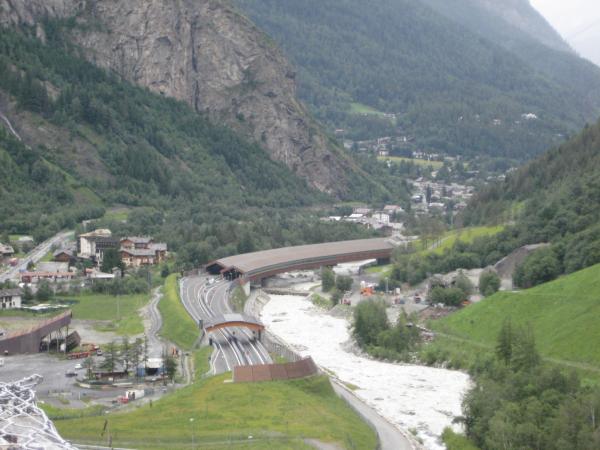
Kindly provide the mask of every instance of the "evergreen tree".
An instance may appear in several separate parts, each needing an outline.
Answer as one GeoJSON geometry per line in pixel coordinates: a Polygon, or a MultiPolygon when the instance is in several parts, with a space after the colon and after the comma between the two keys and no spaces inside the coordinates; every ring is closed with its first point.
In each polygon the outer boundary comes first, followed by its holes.
{"type": "Polygon", "coordinates": [[[511,362],[513,353],[513,339],[514,339],[511,320],[510,318],[506,318],[503,323],[499,334],[497,339],[496,352],[498,359],[508,366],[511,362]]]}
{"type": "Polygon", "coordinates": [[[335,287],[335,274],[333,270],[331,268],[327,267],[323,267],[322,270],[321,274],[322,278],[322,288],[323,292],[328,292],[335,287]]]}
{"type": "Polygon", "coordinates": [[[169,379],[173,382],[177,369],[177,363],[174,357],[165,351],[163,354],[163,366],[166,374],[169,379]]]}
{"type": "Polygon", "coordinates": [[[340,275],[336,277],[336,279],[335,283],[336,287],[339,291],[344,292],[351,290],[354,281],[353,281],[352,277],[340,275]]]}
{"type": "Polygon", "coordinates": [[[101,367],[109,372],[114,372],[117,364],[118,364],[117,352],[117,348],[115,342],[111,341],[105,348],[104,357],[105,358],[101,366],[101,367]]]}
{"type": "Polygon", "coordinates": [[[42,301],[47,301],[51,299],[54,295],[54,293],[48,281],[44,280],[39,283],[38,288],[35,295],[36,300],[41,302],[42,301]]]}
{"type": "Polygon", "coordinates": [[[354,310],[353,334],[358,343],[361,345],[367,346],[376,344],[380,333],[390,328],[386,310],[386,306],[384,300],[375,300],[371,301],[365,301],[358,304],[354,310]]]}
{"type": "Polygon", "coordinates": [[[512,365],[514,370],[530,370],[539,365],[541,359],[536,347],[534,334],[531,326],[520,328],[515,335],[514,343],[512,349],[512,365]]]}
{"type": "Polygon", "coordinates": [[[124,265],[121,259],[118,249],[114,248],[109,248],[104,251],[101,267],[102,272],[108,273],[112,272],[113,268],[118,268],[124,271],[124,265]]]}
{"type": "Polygon", "coordinates": [[[131,354],[132,348],[130,344],[129,339],[126,335],[122,340],[122,360],[124,365],[124,369],[127,373],[129,371],[129,367],[131,359],[131,354]]]}
{"type": "Polygon", "coordinates": [[[138,368],[140,364],[142,356],[142,350],[143,342],[141,338],[136,338],[136,339],[132,346],[131,353],[131,365],[133,366],[136,379],[138,378],[138,368]]]}

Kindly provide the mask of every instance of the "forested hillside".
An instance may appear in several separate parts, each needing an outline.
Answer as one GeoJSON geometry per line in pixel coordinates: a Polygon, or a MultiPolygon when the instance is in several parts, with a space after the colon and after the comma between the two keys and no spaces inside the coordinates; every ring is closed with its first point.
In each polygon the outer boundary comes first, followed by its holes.
{"type": "MultiPolygon", "coordinates": [[[[551,272],[550,279],[564,272],[569,273],[600,262],[600,121],[592,126],[586,126],[582,132],[568,142],[546,153],[512,174],[501,184],[492,185],[474,199],[465,212],[466,223],[476,223],[516,219],[512,234],[521,243],[553,242],[551,251],[542,251],[530,258],[530,269],[542,266],[551,272]]],[[[521,284],[530,285],[548,280],[536,280],[525,277],[521,284]]]]}
{"type": "Polygon", "coordinates": [[[458,241],[444,251],[421,254],[413,251],[397,252],[389,281],[395,286],[407,282],[415,285],[434,273],[445,273],[458,269],[473,269],[493,265],[514,250],[526,244],[549,243],[553,245],[533,252],[515,272],[513,281],[517,287],[529,287],[552,280],[562,274],[569,273],[600,263],[600,122],[593,126],[588,126],[578,135],[566,143],[548,152],[529,163],[521,169],[509,174],[504,182],[489,185],[470,202],[467,208],[457,220],[467,225],[492,224],[504,224],[504,228],[498,234],[477,238],[468,243],[458,241]]]}
{"type": "MultiPolygon", "coordinates": [[[[210,123],[185,104],[131,85],[75,56],[77,49],[62,39],[59,28],[47,23],[45,43],[9,29],[0,29],[0,110],[12,123],[23,143],[4,126],[0,127],[0,196],[0,228],[3,233],[33,233],[40,239],[86,218],[102,216],[105,206],[145,207],[133,214],[124,231],[158,235],[167,240],[173,250],[181,252],[183,262],[200,264],[209,258],[242,250],[297,243],[368,235],[352,227],[322,225],[312,216],[294,209],[331,201],[329,197],[311,189],[285,166],[270,159],[263,149],[240,138],[228,129],[210,123]],[[284,218],[278,211],[284,208],[289,212],[284,218]]],[[[385,201],[388,191],[357,176],[354,185],[356,195],[385,201]]],[[[401,183],[387,185],[401,195],[405,188],[401,183]]]]}
{"type": "MultiPolygon", "coordinates": [[[[547,149],[600,113],[599,87],[600,71],[569,53],[551,49],[523,33],[518,34],[533,47],[547,49],[534,65],[510,48],[501,46],[491,34],[487,38],[416,0],[308,0],[301,2],[289,0],[236,0],[239,7],[272,36],[298,67],[301,97],[331,126],[356,126],[357,116],[351,109],[352,103],[357,102],[387,113],[397,113],[395,131],[415,138],[416,146],[463,155],[485,154],[524,160],[547,149]],[[554,60],[562,62],[563,75],[547,75],[555,69],[540,70],[542,64],[558,66],[545,60],[547,52],[553,52],[554,60]],[[576,60],[573,71],[566,70],[576,60]]],[[[487,13],[485,27],[492,20],[503,20],[487,13]]]]}

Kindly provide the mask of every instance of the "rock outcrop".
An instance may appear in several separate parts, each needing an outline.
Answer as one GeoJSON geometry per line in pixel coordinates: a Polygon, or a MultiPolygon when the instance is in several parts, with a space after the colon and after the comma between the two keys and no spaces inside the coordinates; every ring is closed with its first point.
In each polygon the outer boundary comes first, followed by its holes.
{"type": "Polygon", "coordinates": [[[262,146],[272,158],[285,164],[319,190],[338,195],[347,190],[349,175],[357,170],[342,150],[333,145],[297,100],[294,71],[273,42],[224,0],[0,0],[0,23],[4,25],[35,24],[45,17],[61,18],[76,17],[78,26],[69,28],[73,41],[83,48],[88,59],[97,65],[113,71],[130,81],[146,87],[155,92],[187,102],[200,112],[239,131],[262,146]]]}

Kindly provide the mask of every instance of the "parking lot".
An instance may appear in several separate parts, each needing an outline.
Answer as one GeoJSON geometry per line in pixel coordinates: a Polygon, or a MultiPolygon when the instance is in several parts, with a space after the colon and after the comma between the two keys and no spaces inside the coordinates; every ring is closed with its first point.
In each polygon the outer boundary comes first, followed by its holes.
{"type": "Polygon", "coordinates": [[[84,360],[68,360],[44,353],[39,354],[4,356],[0,356],[4,361],[4,365],[0,367],[0,381],[15,381],[33,374],[40,374],[43,378],[43,382],[37,386],[36,391],[39,399],[47,400],[53,403],[61,398],[63,404],[67,399],[70,407],[82,407],[86,404],[82,401],[86,396],[93,399],[110,399],[122,394],[123,390],[97,390],[83,389],[76,385],[76,377],[72,376],[68,377],[65,373],[74,371],[82,375],[85,369],[75,370],[76,365],[84,360]]]}

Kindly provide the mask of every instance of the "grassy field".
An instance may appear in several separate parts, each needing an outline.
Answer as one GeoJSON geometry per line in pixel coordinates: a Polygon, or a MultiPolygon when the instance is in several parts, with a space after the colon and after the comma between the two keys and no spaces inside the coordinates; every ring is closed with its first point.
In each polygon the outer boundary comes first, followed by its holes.
{"type": "MultiPolygon", "coordinates": [[[[491,236],[501,232],[504,228],[503,224],[496,226],[490,226],[470,227],[449,231],[444,234],[441,239],[441,243],[431,250],[431,248],[425,249],[420,252],[423,254],[432,253],[441,254],[447,249],[452,248],[456,242],[460,241],[466,243],[471,243],[477,238],[485,236],[491,236]]],[[[420,241],[419,245],[423,245],[420,241]]]]}
{"type": "Polygon", "coordinates": [[[382,117],[384,117],[384,113],[380,111],[366,105],[359,103],[351,103],[349,112],[352,114],[361,114],[376,115],[382,117]]]}
{"type": "Polygon", "coordinates": [[[49,262],[53,261],[53,255],[54,251],[51,249],[44,255],[40,261],[41,262],[49,262]]]}
{"type": "Polygon", "coordinates": [[[332,308],[334,305],[331,299],[327,298],[315,293],[313,293],[310,298],[311,302],[316,306],[320,308],[328,310],[332,308]]]}
{"type": "Polygon", "coordinates": [[[232,384],[223,382],[231,376],[227,374],[202,380],[150,405],[144,405],[132,412],[111,414],[110,416],[77,418],[55,421],[56,427],[64,438],[81,443],[106,444],[107,437],[101,438],[100,433],[107,418],[113,445],[132,448],[191,448],[193,425],[195,443],[198,448],[301,449],[308,448],[303,442],[304,437],[342,444],[343,448],[374,449],[376,445],[376,437],[372,431],[333,391],[327,378],[323,376],[285,382],[251,383],[232,384]],[[254,437],[249,444],[248,436],[254,437]]]}
{"type": "Polygon", "coordinates": [[[75,319],[106,321],[110,322],[97,326],[100,331],[112,331],[120,335],[133,335],[143,333],[144,329],[138,310],[148,303],[150,296],[149,294],[115,296],[102,294],[85,294],[80,296],[67,298],[67,302],[72,302],[71,308],[75,319]]]}
{"type": "Polygon", "coordinates": [[[195,376],[195,380],[198,381],[210,370],[210,366],[208,358],[213,352],[213,347],[202,347],[202,348],[194,352],[194,360],[195,376]]]}
{"type": "Polygon", "coordinates": [[[158,307],[163,319],[163,325],[160,331],[161,335],[184,349],[191,349],[199,336],[199,331],[197,323],[192,319],[184,307],[179,298],[177,275],[172,274],[167,277],[163,290],[163,297],[158,307]]]}
{"type": "Polygon", "coordinates": [[[531,324],[534,331],[537,345],[542,355],[552,362],[562,363],[586,370],[600,370],[600,330],[598,319],[600,315],[600,264],[534,288],[514,293],[510,292],[500,292],[483,301],[433,323],[435,329],[452,336],[486,346],[493,347],[504,318],[510,318],[514,324],[531,324]]]}
{"type": "Polygon", "coordinates": [[[65,420],[78,418],[99,416],[104,414],[105,408],[100,405],[95,405],[84,408],[62,408],[56,407],[47,403],[39,403],[40,406],[51,420],[65,420]]]}
{"type": "Polygon", "coordinates": [[[246,295],[242,288],[238,286],[234,290],[231,296],[231,303],[234,311],[241,313],[244,311],[244,307],[247,299],[246,295]]]}
{"type": "Polygon", "coordinates": [[[386,265],[382,265],[369,267],[365,270],[366,273],[375,274],[379,274],[383,277],[389,276],[391,272],[392,268],[392,264],[384,264],[386,265]]]}
{"type": "Polygon", "coordinates": [[[128,217],[131,212],[131,209],[123,207],[113,208],[107,210],[102,219],[106,220],[123,222],[127,221],[128,217]]]}
{"type": "Polygon", "coordinates": [[[432,167],[435,171],[443,166],[443,162],[439,161],[429,161],[421,159],[410,158],[406,157],[388,156],[378,156],[378,161],[390,161],[398,164],[402,162],[409,162],[419,166],[426,167],[432,167]]]}

